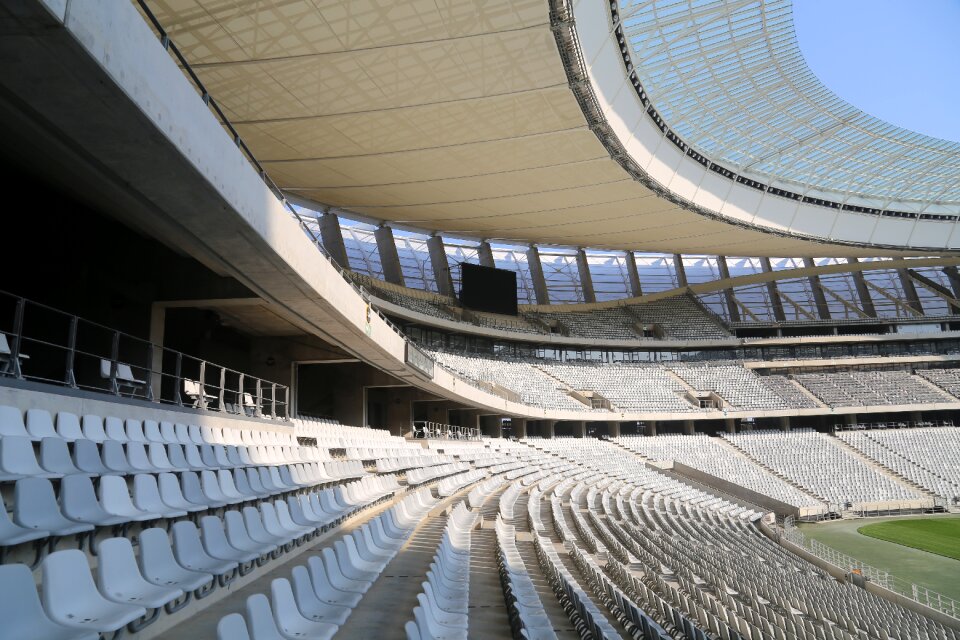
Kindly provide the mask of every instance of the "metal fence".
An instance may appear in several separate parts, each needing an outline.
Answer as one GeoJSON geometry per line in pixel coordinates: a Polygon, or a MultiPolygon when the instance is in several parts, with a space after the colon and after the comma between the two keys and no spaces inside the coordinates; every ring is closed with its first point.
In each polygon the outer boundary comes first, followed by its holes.
{"type": "Polygon", "coordinates": [[[897,577],[888,571],[862,562],[805,535],[795,524],[794,518],[790,515],[780,523],[780,531],[784,539],[806,550],[815,556],[848,573],[856,573],[883,588],[903,596],[956,619],[960,619],[960,602],[937,592],[897,577]]]}
{"type": "Polygon", "coordinates": [[[443,439],[466,440],[480,440],[481,434],[480,430],[476,428],[458,426],[428,421],[413,421],[413,437],[416,439],[443,439]]]}
{"type": "Polygon", "coordinates": [[[179,406],[186,406],[254,417],[288,419],[289,387],[161,346],[117,330],[0,290],[0,376],[59,385],[179,406]]]}

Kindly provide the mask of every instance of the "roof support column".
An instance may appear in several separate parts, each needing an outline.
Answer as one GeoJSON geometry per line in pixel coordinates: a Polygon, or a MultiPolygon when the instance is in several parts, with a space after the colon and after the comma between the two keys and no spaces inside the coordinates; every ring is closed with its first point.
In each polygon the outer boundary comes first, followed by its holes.
{"type": "Polygon", "coordinates": [[[389,226],[381,225],[376,229],[374,233],[381,261],[381,266],[385,280],[390,283],[405,286],[403,274],[392,230],[389,226]]]}
{"type": "Polygon", "coordinates": [[[350,269],[348,256],[346,251],[339,219],[338,216],[326,210],[318,219],[321,234],[321,238],[324,248],[334,262],[343,269],[350,269]]]}
{"type": "Polygon", "coordinates": [[[454,287],[448,260],[442,237],[436,235],[432,235],[426,240],[427,247],[435,280],[439,293],[445,296],[454,296],[454,287]]]}
{"type": "Polygon", "coordinates": [[[947,266],[943,268],[943,272],[947,275],[949,281],[955,298],[960,299],[960,274],[956,266],[947,266]]]}
{"type": "Polygon", "coordinates": [[[537,304],[542,305],[550,304],[548,292],[538,249],[535,245],[530,245],[526,253],[527,261],[536,299],[537,304]]]}
{"type": "Polygon", "coordinates": [[[681,254],[674,254],[673,259],[677,280],[679,287],[687,287],[688,284],[681,254]]]}
{"type": "Polygon", "coordinates": [[[643,296],[641,284],[637,267],[635,253],[632,251],[625,251],[625,264],[627,272],[630,290],[631,297],[638,297],[643,296]]]}
{"type": "MultiPolygon", "coordinates": [[[[730,322],[740,322],[740,317],[739,310],[733,290],[727,287],[723,292],[730,322]]],[[[717,256],[717,261],[719,272],[721,279],[730,279],[729,270],[725,256],[717,256]]]]}
{"type": "Polygon", "coordinates": [[[495,268],[495,263],[491,246],[488,241],[482,240],[478,246],[478,254],[479,264],[484,267],[495,268]]]}
{"type": "Polygon", "coordinates": [[[914,282],[907,269],[900,268],[897,271],[908,305],[922,316],[926,314],[925,313],[914,282]]]}
{"type": "MultiPolygon", "coordinates": [[[[808,281],[811,288],[818,313],[820,320],[829,320],[831,315],[822,284],[818,275],[812,275],[808,277],[808,281]]],[[[813,259],[809,257],[804,257],[803,262],[804,266],[808,268],[815,268],[816,265],[813,259]]]]}
{"type": "Polygon", "coordinates": [[[584,302],[588,303],[592,303],[596,302],[596,298],[586,253],[584,249],[581,248],[577,250],[576,259],[584,302]]]}
{"type": "MultiPolygon", "coordinates": [[[[877,313],[868,287],[867,286],[863,272],[858,270],[852,273],[859,299],[861,308],[866,315],[873,318],[877,318],[877,313]]],[[[860,262],[855,257],[846,259],[849,264],[857,264],[860,262]]]]}
{"type": "MultiPolygon", "coordinates": [[[[768,296],[770,300],[775,320],[779,322],[786,321],[782,300],[779,293],[777,285],[775,281],[769,281],[767,285],[768,296]]],[[[764,273],[772,273],[772,267],[768,257],[760,257],[761,268],[764,273]]]]}

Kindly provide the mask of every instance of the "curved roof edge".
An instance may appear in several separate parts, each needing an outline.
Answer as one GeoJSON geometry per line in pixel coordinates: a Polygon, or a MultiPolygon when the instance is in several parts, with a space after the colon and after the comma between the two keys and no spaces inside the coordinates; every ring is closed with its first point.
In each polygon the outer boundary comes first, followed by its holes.
{"type": "Polygon", "coordinates": [[[634,70],[615,0],[604,4],[578,0],[550,0],[552,27],[571,88],[591,129],[613,158],[632,178],[672,203],[710,219],[774,235],[836,245],[885,250],[938,252],[960,249],[960,215],[922,213],[906,210],[883,210],[834,202],[786,191],[740,175],[698,153],[672,131],[649,100],[634,70]]]}

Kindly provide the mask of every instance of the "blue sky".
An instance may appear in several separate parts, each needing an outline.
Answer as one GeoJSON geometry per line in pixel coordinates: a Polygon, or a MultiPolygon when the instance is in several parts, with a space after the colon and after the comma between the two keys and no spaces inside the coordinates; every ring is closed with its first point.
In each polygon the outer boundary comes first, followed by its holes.
{"type": "Polygon", "coordinates": [[[847,101],[870,114],[902,127],[948,140],[960,141],[960,0],[794,0],[793,9],[798,41],[810,67],[825,85],[847,101]]]}

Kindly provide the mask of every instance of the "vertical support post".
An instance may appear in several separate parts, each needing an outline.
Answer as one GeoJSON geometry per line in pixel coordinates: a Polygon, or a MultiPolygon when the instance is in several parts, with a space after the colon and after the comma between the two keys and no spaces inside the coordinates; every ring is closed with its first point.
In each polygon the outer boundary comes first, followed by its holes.
{"type": "Polygon", "coordinates": [[[527,434],[527,418],[521,418],[513,417],[511,420],[511,425],[512,435],[516,438],[525,438],[527,434]]]}
{"type": "Polygon", "coordinates": [[[241,415],[246,415],[246,406],[245,401],[246,397],[245,393],[244,388],[245,377],[243,373],[239,373],[238,386],[238,390],[237,403],[239,406],[241,415]]]}
{"type": "Polygon", "coordinates": [[[452,297],[455,295],[453,282],[447,256],[442,237],[438,235],[432,235],[428,238],[426,243],[435,280],[439,293],[443,295],[452,297]]]}
{"type": "Polygon", "coordinates": [[[271,383],[271,417],[276,417],[277,414],[276,409],[276,383],[271,383]]]}
{"type": "MultiPolygon", "coordinates": [[[[775,281],[769,281],[766,286],[774,315],[774,319],[778,322],[785,322],[786,320],[782,300],[780,297],[777,285],[775,281]]],[[[768,257],[760,257],[761,268],[764,273],[772,273],[772,266],[768,257]]]]}
{"type": "MultiPolygon", "coordinates": [[[[734,291],[730,288],[725,288],[723,293],[728,313],[729,320],[732,322],[739,322],[741,318],[737,304],[734,291]]],[[[730,276],[728,264],[725,256],[717,256],[717,260],[718,268],[721,279],[729,279],[730,276]]]]}
{"type": "Polygon", "coordinates": [[[694,435],[695,431],[695,422],[692,420],[684,420],[683,423],[683,433],[686,435],[694,435]]]}
{"type": "Polygon", "coordinates": [[[480,266],[495,268],[495,262],[490,243],[486,240],[481,240],[478,246],[478,257],[480,266]]]}
{"type": "MultiPolygon", "coordinates": [[[[877,318],[877,312],[870,291],[866,283],[864,273],[860,270],[851,272],[855,284],[861,308],[868,317],[877,318]]],[[[855,258],[847,258],[848,264],[858,264],[859,260],[855,258]]]]}
{"type": "Polygon", "coordinates": [[[23,332],[23,326],[25,311],[25,298],[19,298],[15,308],[13,333],[11,349],[11,361],[15,377],[19,379],[22,378],[22,371],[20,363],[21,344],[23,332]]]}
{"type": "Polygon", "coordinates": [[[586,253],[583,248],[579,248],[576,255],[576,259],[583,298],[585,303],[592,303],[596,302],[596,297],[593,285],[592,278],[586,253]]]}
{"type": "Polygon", "coordinates": [[[146,365],[147,373],[144,377],[146,378],[146,399],[151,402],[154,401],[154,392],[153,388],[154,382],[153,374],[154,354],[154,344],[147,342],[147,361],[146,365]]]}
{"type": "Polygon", "coordinates": [[[346,249],[338,216],[326,210],[318,219],[321,235],[321,240],[324,248],[334,262],[343,269],[348,269],[350,268],[348,255],[346,249]]]}
{"type": "Polygon", "coordinates": [[[258,378],[256,382],[256,406],[255,413],[256,417],[262,417],[263,413],[262,409],[263,403],[262,380],[258,378]]]}
{"type": "Polygon", "coordinates": [[[657,426],[658,426],[656,421],[646,421],[646,429],[645,436],[657,436],[657,426]]]}
{"type": "Polygon", "coordinates": [[[181,390],[182,380],[182,353],[177,352],[175,362],[175,378],[174,397],[174,401],[177,406],[183,406],[181,390]]]}
{"type": "MultiPolygon", "coordinates": [[[[826,298],[819,276],[815,275],[808,276],[808,281],[811,288],[818,313],[818,317],[822,320],[829,320],[831,315],[826,298]]],[[[803,257],[803,265],[808,268],[812,268],[816,266],[812,257],[803,257]]]]}
{"type": "Polygon", "coordinates": [[[384,278],[387,282],[401,286],[405,286],[401,265],[392,230],[389,226],[381,225],[376,229],[374,233],[381,261],[384,278]]]}
{"type": "Polygon", "coordinates": [[[120,335],[119,331],[114,331],[112,340],[111,351],[110,380],[111,392],[115,395],[119,395],[119,386],[117,380],[120,335]]]}
{"type": "Polygon", "coordinates": [[[636,254],[632,251],[625,251],[625,265],[627,272],[630,290],[629,292],[631,297],[639,297],[643,295],[642,288],[636,261],[636,254]]]}
{"type": "Polygon", "coordinates": [[[75,366],[76,344],[79,320],[77,316],[71,316],[68,338],[68,348],[66,360],[65,382],[70,387],[76,389],[77,387],[75,373],[75,366]]]}
{"type": "Polygon", "coordinates": [[[283,419],[289,419],[289,409],[290,391],[290,387],[284,386],[284,406],[283,419]]]}
{"type": "Polygon", "coordinates": [[[896,269],[909,306],[917,311],[921,316],[926,315],[921,302],[915,285],[907,270],[908,269],[896,269]]]}
{"type": "Polygon", "coordinates": [[[548,291],[538,249],[535,245],[531,244],[526,253],[527,261],[536,299],[537,305],[546,305],[550,304],[548,291]]]}
{"type": "Polygon", "coordinates": [[[221,366],[220,369],[219,394],[219,411],[225,411],[225,396],[226,374],[226,368],[221,366]]]}
{"type": "Polygon", "coordinates": [[[206,366],[206,361],[200,361],[199,378],[199,387],[198,408],[206,410],[207,406],[207,399],[205,374],[206,366]]]}
{"type": "Polygon", "coordinates": [[[688,283],[683,262],[682,255],[678,254],[673,254],[673,261],[679,287],[687,287],[688,283]]]}

